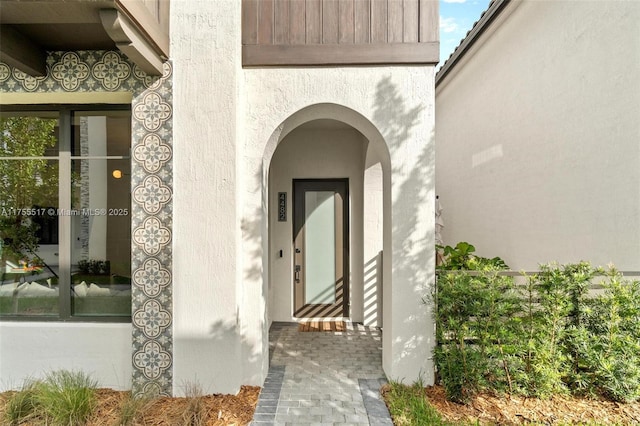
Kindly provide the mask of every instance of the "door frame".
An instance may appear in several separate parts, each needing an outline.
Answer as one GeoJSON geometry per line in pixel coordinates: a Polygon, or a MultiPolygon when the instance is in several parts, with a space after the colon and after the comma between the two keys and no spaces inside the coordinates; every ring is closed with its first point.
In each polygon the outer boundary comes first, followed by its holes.
{"type": "MultiPolygon", "coordinates": [[[[292,179],[293,216],[292,227],[293,234],[292,243],[292,278],[291,282],[293,297],[293,317],[300,318],[331,317],[350,317],[350,260],[349,193],[349,178],[300,179],[292,179]],[[296,282],[296,237],[305,222],[304,196],[300,197],[299,190],[303,195],[305,190],[333,190],[342,195],[342,215],[341,219],[342,225],[342,254],[341,258],[342,264],[342,315],[332,315],[336,309],[337,304],[306,304],[302,303],[304,293],[296,288],[301,286],[296,282]]],[[[304,273],[306,268],[300,272],[304,273]]]]}

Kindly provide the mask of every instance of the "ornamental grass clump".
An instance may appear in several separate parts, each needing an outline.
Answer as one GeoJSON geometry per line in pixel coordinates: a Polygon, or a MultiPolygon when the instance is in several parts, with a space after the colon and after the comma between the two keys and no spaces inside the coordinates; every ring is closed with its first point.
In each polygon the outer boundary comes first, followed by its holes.
{"type": "Polygon", "coordinates": [[[437,426],[451,426],[452,423],[445,421],[434,407],[430,405],[425,395],[424,389],[424,385],[420,379],[413,385],[409,386],[393,381],[384,387],[382,391],[390,413],[394,421],[394,424],[400,426],[420,426],[424,425],[437,426]]]}
{"type": "Polygon", "coordinates": [[[119,406],[119,418],[117,424],[120,426],[128,426],[141,423],[144,424],[143,416],[144,412],[150,405],[153,401],[153,397],[148,396],[143,393],[135,396],[130,392],[128,392],[127,397],[123,400],[119,406]]]}
{"type": "Polygon", "coordinates": [[[196,383],[185,383],[185,394],[187,402],[183,415],[184,425],[193,426],[200,426],[205,424],[207,414],[203,396],[204,394],[200,385],[196,383]]]}
{"type": "Polygon", "coordinates": [[[36,412],[37,404],[35,398],[35,388],[33,382],[28,382],[21,390],[13,394],[8,401],[5,410],[5,419],[7,423],[12,426],[17,425],[36,416],[36,412]]]}
{"type": "Polygon", "coordinates": [[[97,382],[84,373],[61,370],[49,373],[44,380],[30,381],[19,391],[12,395],[8,403],[6,411],[6,419],[10,425],[17,425],[28,420],[36,424],[45,424],[55,426],[76,426],[85,424],[92,413],[96,404],[95,392],[97,382]]]}
{"type": "Polygon", "coordinates": [[[48,373],[45,380],[37,385],[36,396],[37,404],[49,421],[55,426],[72,426],[85,424],[96,404],[95,391],[98,383],[83,372],[61,370],[48,373]]]}

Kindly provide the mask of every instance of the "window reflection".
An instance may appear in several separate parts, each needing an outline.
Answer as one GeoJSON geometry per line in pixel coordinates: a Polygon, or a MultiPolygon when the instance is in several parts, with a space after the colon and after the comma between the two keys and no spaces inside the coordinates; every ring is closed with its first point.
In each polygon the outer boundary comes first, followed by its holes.
{"type": "Polygon", "coordinates": [[[71,217],[72,241],[72,311],[74,315],[130,315],[131,281],[131,260],[130,195],[130,169],[129,160],[93,160],[76,160],[72,162],[74,173],[78,176],[73,189],[73,211],[81,214],[71,217]],[[116,180],[111,174],[114,169],[122,170],[123,176],[116,180]]]}
{"type": "Polygon", "coordinates": [[[62,109],[56,112],[1,112],[0,120],[0,316],[51,316],[65,318],[72,316],[130,316],[131,312],[130,145],[130,110],[74,112],[62,109]],[[70,129],[60,132],[59,123],[69,123],[70,129]],[[119,170],[118,178],[114,178],[114,170],[119,170]]]}
{"type": "Polygon", "coordinates": [[[59,203],[58,161],[54,159],[49,160],[44,157],[58,154],[58,123],[57,114],[47,113],[42,116],[30,115],[3,115],[0,120],[0,314],[25,315],[57,315],[59,308],[58,300],[59,294],[58,218],[56,214],[59,203]]]}

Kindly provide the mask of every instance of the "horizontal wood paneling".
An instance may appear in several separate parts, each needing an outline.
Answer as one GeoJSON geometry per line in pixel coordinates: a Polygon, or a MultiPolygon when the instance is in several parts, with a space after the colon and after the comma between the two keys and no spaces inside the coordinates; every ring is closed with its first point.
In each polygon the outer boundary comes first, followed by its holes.
{"type": "MultiPolygon", "coordinates": [[[[379,46],[389,44],[396,46],[404,44],[438,43],[438,0],[242,0],[242,41],[244,46],[306,46],[373,45],[379,46]]],[[[246,65],[264,61],[260,59],[242,63],[246,65]]],[[[389,62],[398,61],[397,55],[393,55],[389,62]]],[[[324,47],[320,50],[325,54],[331,49],[324,47]]],[[[380,55],[375,55],[374,63],[380,60],[380,55]]],[[[271,52],[281,52],[279,49],[267,49],[271,52]]],[[[258,52],[253,47],[246,52],[258,52]]],[[[375,49],[364,49],[371,53],[375,49]]],[[[414,58],[421,55],[409,55],[414,58]]]]}
{"type": "Polygon", "coordinates": [[[439,42],[431,43],[397,43],[375,44],[339,44],[331,45],[327,44],[313,45],[245,45],[242,50],[243,60],[243,65],[249,67],[272,66],[295,66],[366,65],[401,64],[433,64],[438,61],[439,51],[439,42]]]}

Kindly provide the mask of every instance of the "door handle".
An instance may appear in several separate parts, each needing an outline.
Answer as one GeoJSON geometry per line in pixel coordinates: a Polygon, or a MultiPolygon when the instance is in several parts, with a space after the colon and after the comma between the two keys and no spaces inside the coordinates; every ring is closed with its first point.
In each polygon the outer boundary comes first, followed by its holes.
{"type": "Polygon", "coordinates": [[[294,268],[295,274],[295,282],[298,283],[300,282],[300,277],[301,265],[295,265],[295,270],[294,268]]]}

